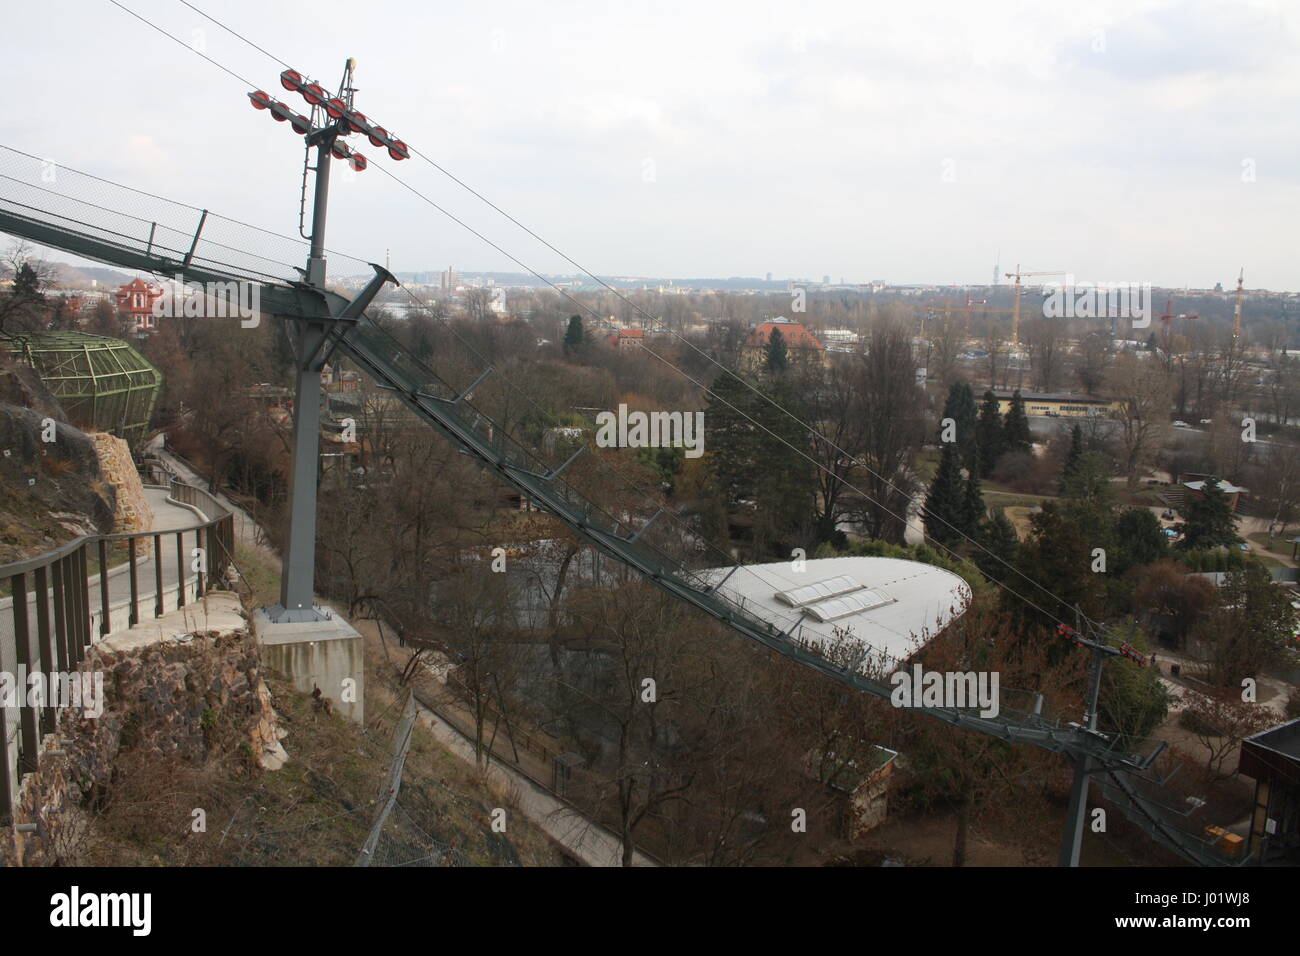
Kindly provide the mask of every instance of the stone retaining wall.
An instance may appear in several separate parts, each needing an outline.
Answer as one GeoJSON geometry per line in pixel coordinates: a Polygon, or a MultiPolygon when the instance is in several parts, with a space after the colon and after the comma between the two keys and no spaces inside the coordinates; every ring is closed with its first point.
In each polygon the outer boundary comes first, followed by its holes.
{"type": "Polygon", "coordinates": [[[219,742],[214,727],[234,728],[239,750],[264,769],[277,770],[289,757],[280,743],[283,733],[262,676],[258,643],[245,629],[231,633],[198,633],[181,640],[168,640],[124,651],[95,647],[82,665],[86,671],[103,675],[103,711],[94,719],[81,709],[67,708],[61,712],[57,732],[44,738],[38,772],[24,776],[15,801],[13,825],[0,840],[0,865],[52,865],[66,862],[59,850],[72,829],[88,825],[81,805],[88,795],[111,788],[115,759],[127,748],[200,766],[219,742]]]}
{"type": "Polygon", "coordinates": [[[116,510],[113,530],[117,533],[129,533],[145,531],[152,527],[154,515],[145,495],[143,485],[135,466],[127,441],[106,433],[91,433],[104,479],[116,488],[116,510]]]}

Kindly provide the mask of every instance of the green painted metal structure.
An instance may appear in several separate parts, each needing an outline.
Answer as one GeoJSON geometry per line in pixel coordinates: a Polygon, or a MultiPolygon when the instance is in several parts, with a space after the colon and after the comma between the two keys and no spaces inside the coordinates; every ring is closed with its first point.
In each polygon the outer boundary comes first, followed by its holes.
{"type": "Polygon", "coordinates": [[[145,437],[162,383],[162,375],[136,348],[122,340],[80,332],[47,332],[12,333],[0,335],[0,346],[13,357],[36,370],[46,386],[60,403],[72,422],[80,427],[117,434],[133,444],[145,437]]]}

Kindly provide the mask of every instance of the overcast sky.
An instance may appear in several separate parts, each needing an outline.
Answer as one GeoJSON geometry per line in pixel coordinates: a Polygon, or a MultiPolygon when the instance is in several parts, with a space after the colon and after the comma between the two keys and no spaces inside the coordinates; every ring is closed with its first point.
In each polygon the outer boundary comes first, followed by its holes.
{"type": "MultiPolygon", "coordinates": [[[[1133,2],[1075,4],[1006,2],[564,3],[194,0],[196,5],[332,90],[348,55],[359,59],[357,106],[599,274],[691,277],[748,275],[904,283],[988,283],[999,251],[1002,270],[1070,270],[1078,279],[1200,286],[1233,282],[1244,264],[1247,287],[1297,290],[1297,212],[1300,208],[1300,14],[1295,3],[1133,2]]],[[[103,0],[10,5],[0,40],[10,81],[0,143],[291,235],[296,231],[302,141],[249,105],[246,86],[103,0]]],[[[512,270],[517,267],[374,169],[345,180],[337,163],[327,245],[400,269],[512,270]]],[[[574,270],[417,158],[398,164],[354,136],[357,148],[542,272],[574,270]]],[[[306,104],[277,84],[280,65],[173,0],[121,1],[302,112],[306,104]]]]}

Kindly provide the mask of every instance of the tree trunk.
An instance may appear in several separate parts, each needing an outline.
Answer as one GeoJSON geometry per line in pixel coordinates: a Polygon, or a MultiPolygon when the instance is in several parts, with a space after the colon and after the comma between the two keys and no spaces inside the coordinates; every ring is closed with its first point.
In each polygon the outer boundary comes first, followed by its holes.
{"type": "Polygon", "coordinates": [[[953,867],[963,867],[966,860],[970,818],[970,800],[963,794],[958,806],[956,834],[953,857],[953,867]]]}

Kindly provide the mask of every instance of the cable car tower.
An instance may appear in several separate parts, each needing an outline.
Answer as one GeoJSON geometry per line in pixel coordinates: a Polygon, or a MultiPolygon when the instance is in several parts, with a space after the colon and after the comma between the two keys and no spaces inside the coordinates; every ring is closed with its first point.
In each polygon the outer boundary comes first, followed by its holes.
{"type": "MultiPolygon", "coordinates": [[[[273,623],[299,623],[324,620],[327,615],[313,604],[321,387],[321,372],[344,333],[355,323],[386,282],[398,283],[386,268],[371,263],[375,274],[365,288],[350,302],[326,316],[293,319],[290,323],[296,368],[293,450],[289,500],[290,528],[283,561],[280,603],[266,610],[267,616],[273,623]]],[[[385,148],[395,161],[409,158],[408,146],[354,108],[356,59],[347,59],[336,96],[291,68],[279,74],[282,88],[299,93],[311,107],[310,117],[298,114],[260,89],[247,94],[254,108],[267,111],[278,122],[287,122],[294,132],[304,137],[306,147],[300,204],[299,233],[310,240],[309,258],[302,272],[304,285],[318,292],[326,292],[326,264],[324,244],[329,193],[331,158],[346,161],[356,172],[366,170],[369,160],[344,141],[353,134],[364,134],[375,147],[385,148]],[[311,233],[303,232],[308,171],[315,174],[311,233]],[[310,165],[312,148],[316,153],[315,166],[310,165]]]]}

